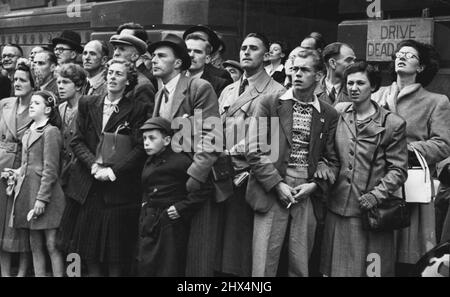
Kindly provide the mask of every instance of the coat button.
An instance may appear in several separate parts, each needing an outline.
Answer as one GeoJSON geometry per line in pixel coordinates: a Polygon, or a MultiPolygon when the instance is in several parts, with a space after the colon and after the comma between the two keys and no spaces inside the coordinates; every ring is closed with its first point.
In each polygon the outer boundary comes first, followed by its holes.
{"type": "Polygon", "coordinates": [[[348,166],[349,170],[352,170],[353,168],[351,164],[348,166]]]}
{"type": "Polygon", "coordinates": [[[6,136],[4,135],[2,135],[2,140],[5,140],[6,138],[6,136]]]}
{"type": "Polygon", "coordinates": [[[354,151],[352,150],[351,149],[349,153],[351,153],[349,154],[353,156],[354,155],[354,151]]]}

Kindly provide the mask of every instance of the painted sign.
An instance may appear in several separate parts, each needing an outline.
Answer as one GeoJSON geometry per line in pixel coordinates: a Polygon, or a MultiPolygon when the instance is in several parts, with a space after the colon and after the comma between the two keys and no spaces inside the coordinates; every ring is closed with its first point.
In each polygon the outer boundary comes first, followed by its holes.
{"type": "Polygon", "coordinates": [[[391,61],[393,55],[399,42],[406,39],[411,39],[430,44],[433,42],[434,23],[433,19],[417,18],[413,19],[401,19],[368,21],[366,56],[367,61],[391,61]]]}

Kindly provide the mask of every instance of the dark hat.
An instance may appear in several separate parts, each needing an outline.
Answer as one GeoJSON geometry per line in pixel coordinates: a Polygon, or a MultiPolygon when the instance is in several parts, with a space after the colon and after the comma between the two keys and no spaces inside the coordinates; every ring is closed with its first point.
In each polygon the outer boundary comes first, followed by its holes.
{"type": "Polygon", "coordinates": [[[171,129],[171,125],[170,121],[164,118],[160,117],[154,117],[149,119],[140,127],[141,132],[142,131],[146,131],[154,129],[162,130],[163,131],[168,135],[172,135],[173,134],[173,130],[171,129]]]}
{"type": "Polygon", "coordinates": [[[148,49],[149,52],[152,53],[158,48],[163,46],[167,46],[173,49],[177,57],[181,59],[183,64],[182,67],[183,70],[188,70],[191,65],[191,59],[188,53],[187,47],[183,39],[173,33],[169,33],[161,41],[155,42],[150,45],[148,49]]]}
{"type": "Polygon", "coordinates": [[[70,46],[79,53],[83,52],[83,48],[81,45],[81,37],[77,32],[69,30],[64,30],[59,37],[52,39],[52,43],[54,47],[55,46],[60,43],[69,45],[70,46]]]}
{"type": "Polygon", "coordinates": [[[222,66],[225,67],[230,66],[235,68],[242,72],[244,72],[239,62],[238,62],[234,60],[228,60],[224,62],[223,61],[222,66]]]}
{"type": "Polygon", "coordinates": [[[114,35],[110,38],[110,42],[112,45],[119,44],[123,44],[133,46],[137,49],[140,55],[144,54],[147,50],[147,46],[146,42],[135,36],[130,34],[121,33],[121,34],[114,35]]]}
{"type": "Polygon", "coordinates": [[[187,36],[192,33],[199,32],[203,32],[208,35],[209,43],[211,44],[212,48],[212,54],[216,52],[220,48],[221,42],[218,36],[213,30],[206,26],[201,25],[197,25],[189,28],[185,31],[183,35],[183,39],[186,39],[187,36]]]}

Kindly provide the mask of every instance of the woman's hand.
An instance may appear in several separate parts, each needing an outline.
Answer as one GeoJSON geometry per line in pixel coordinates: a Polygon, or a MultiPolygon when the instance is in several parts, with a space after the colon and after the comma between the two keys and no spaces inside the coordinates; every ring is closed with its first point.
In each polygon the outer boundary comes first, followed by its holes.
{"type": "Polygon", "coordinates": [[[176,219],[180,218],[180,216],[175,207],[175,206],[171,205],[173,206],[170,206],[167,210],[168,217],[172,220],[176,220],[176,219]]]}
{"type": "Polygon", "coordinates": [[[36,218],[43,214],[45,212],[45,208],[46,206],[45,202],[38,200],[36,200],[34,207],[34,217],[36,218]]]}
{"type": "Polygon", "coordinates": [[[376,198],[373,194],[369,193],[366,193],[358,198],[359,204],[360,202],[360,207],[365,210],[369,210],[378,205],[378,202],[376,198]]]}

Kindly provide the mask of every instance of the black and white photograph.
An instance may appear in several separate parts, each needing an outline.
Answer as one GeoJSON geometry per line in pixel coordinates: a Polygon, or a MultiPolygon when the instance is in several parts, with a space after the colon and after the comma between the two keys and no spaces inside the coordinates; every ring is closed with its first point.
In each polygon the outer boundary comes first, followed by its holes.
{"type": "Polygon", "coordinates": [[[395,278],[450,277],[450,0],[0,0],[0,277],[92,278],[96,277],[163,278],[149,281],[176,295],[271,296],[293,278],[347,278],[395,278]]]}

